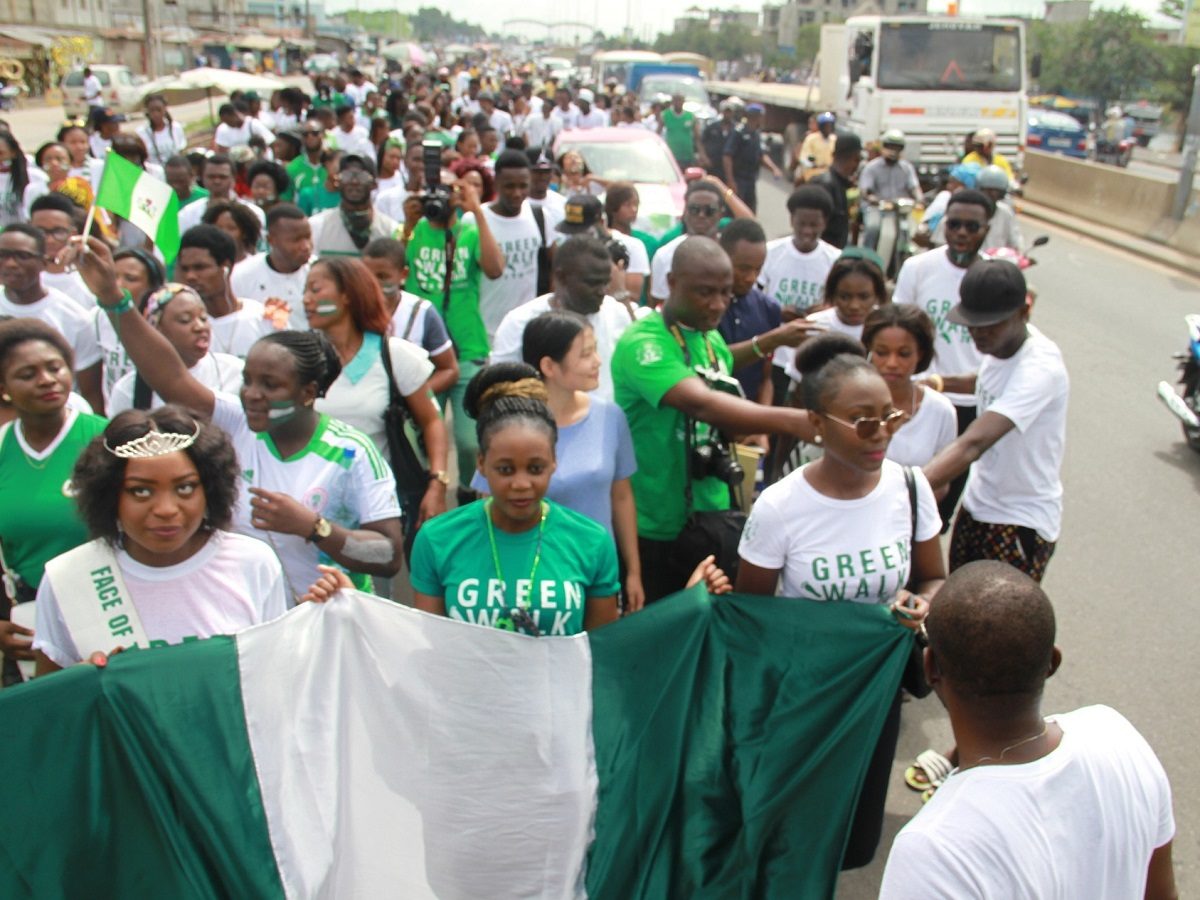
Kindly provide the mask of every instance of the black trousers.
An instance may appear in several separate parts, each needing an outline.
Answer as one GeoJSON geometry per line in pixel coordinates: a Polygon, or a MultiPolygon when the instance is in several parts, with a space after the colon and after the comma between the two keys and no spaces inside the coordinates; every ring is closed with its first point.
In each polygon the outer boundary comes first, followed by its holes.
{"type": "Polygon", "coordinates": [[[871,758],[861,793],[853,817],[850,835],[846,847],[841,867],[843,871],[863,867],[871,862],[881,838],[887,792],[900,729],[901,695],[898,690],[871,758]]]}
{"type": "MultiPolygon", "coordinates": [[[[965,486],[969,473],[969,469],[949,483],[947,494],[938,503],[939,514],[943,522],[941,533],[945,534],[949,531],[954,517],[954,512],[965,486]]],[[[958,428],[957,432],[960,437],[977,417],[977,406],[955,406],[958,428]]]]}
{"type": "Polygon", "coordinates": [[[639,554],[642,565],[642,577],[647,605],[683,589],[689,577],[704,557],[681,546],[679,541],[659,541],[638,536],[639,554]]]}

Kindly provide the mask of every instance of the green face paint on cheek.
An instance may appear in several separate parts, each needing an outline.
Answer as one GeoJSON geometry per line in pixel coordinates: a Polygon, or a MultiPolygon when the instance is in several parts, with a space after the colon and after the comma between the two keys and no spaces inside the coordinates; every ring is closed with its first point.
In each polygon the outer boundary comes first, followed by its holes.
{"type": "Polygon", "coordinates": [[[321,316],[328,316],[336,313],[339,309],[335,301],[318,301],[314,308],[316,313],[321,316]]]}
{"type": "Polygon", "coordinates": [[[297,415],[298,409],[297,404],[292,401],[269,401],[268,417],[272,425],[281,425],[291,420],[297,415]]]}

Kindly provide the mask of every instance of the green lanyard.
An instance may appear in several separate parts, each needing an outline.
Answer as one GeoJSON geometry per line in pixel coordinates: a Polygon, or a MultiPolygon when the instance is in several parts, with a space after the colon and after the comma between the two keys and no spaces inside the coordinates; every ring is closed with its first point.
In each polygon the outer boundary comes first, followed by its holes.
{"type": "MultiPolygon", "coordinates": [[[[495,534],[494,525],[490,513],[494,500],[489,497],[484,504],[484,509],[495,571],[498,579],[507,587],[502,571],[495,534]]],[[[544,500],[540,503],[541,517],[538,528],[538,535],[534,558],[529,577],[531,587],[535,577],[540,561],[544,531],[550,508],[549,504],[544,500]]],[[[514,605],[521,608],[519,599],[514,589],[514,605]]]]}

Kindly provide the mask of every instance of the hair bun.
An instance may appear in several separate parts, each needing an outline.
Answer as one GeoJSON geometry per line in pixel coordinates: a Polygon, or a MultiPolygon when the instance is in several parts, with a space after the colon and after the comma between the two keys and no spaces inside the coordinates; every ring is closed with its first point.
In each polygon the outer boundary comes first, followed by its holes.
{"type": "Polygon", "coordinates": [[[510,397],[537,400],[548,404],[549,396],[545,383],[535,377],[524,377],[514,381],[505,381],[494,383],[484,391],[479,398],[478,403],[481,412],[485,412],[491,406],[500,399],[510,397]]]}

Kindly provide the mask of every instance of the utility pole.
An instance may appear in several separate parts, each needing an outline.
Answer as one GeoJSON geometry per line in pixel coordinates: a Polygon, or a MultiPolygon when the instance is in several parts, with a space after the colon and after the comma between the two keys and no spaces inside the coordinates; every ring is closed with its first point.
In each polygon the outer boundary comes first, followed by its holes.
{"type": "Polygon", "coordinates": [[[147,77],[152,80],[158,77],[159,71],[158,46],[157,36],[154,27],[151,14],[152,10],[152,0],[142,0],[143,22],[145,35],[146,73],[147,77]]]}
{"type": "Polygon", "coordinates": [[[1177,221],[1182,221],[1190,204],[1196,168],[1198,145],[1200,141],[1200,64],[1192,69],[1193,83],[1190,107],[1186,127],[1183,158],[1172,210],[1172,217],[1177,221]]]}

